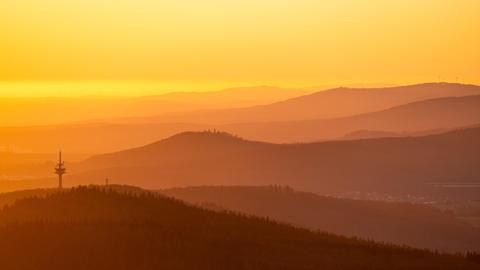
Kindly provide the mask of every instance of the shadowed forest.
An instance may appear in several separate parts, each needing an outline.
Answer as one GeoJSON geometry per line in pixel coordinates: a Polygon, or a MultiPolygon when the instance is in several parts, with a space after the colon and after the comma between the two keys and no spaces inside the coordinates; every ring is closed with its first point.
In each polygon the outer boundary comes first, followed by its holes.
{"type": "Polygon", "coordinates": [[[192,203],[199,206],[214,210],[221,210],[228,209],[252,215],[267,217],[299,226],[347,236],[422,248],[454,252],[480,251],[480,229],[473,228],[464,222],[457,219],[451,211],[439,209],[423,205],[404,202],[365,201],[322,196],[306,192],[298,192],[289,187],[275,186],[252,187],[244,186],[201,186],[197,187],[176,188],[160,190],[160,193],[169,196],[192,203]]]}
{"type": "Polygon", "coordinates": [[[82,269],[154,269],[158,268],[179,269],[318,269],[319,265],[324,269],[477,269],[479,265],[462,256],[443,255],[411,248],[380,244],[301,229],[269,220],[225,211],[215,212],[187,205],[181,202],[150,193],[121,193],[103,188],[91,188],[81,187],[71,190],[53,193],[43,198],[29,198],[20,200],[0,211],[0,266],[4,269],[82,269]]]}

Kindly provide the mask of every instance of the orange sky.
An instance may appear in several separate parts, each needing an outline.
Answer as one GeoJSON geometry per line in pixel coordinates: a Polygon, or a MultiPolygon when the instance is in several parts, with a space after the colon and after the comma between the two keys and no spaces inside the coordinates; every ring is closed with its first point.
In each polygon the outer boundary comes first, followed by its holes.
{"type": "Polygon", "coordinates": [[[240,85],[268,84],[287,87],[367,83],[388,83],[397,84],[432,81],[452,81],[480,83],[480,0],[361,0],[174,0],[168,1],[140,0],[0,0],[0,96],[19,95],[135,95],[152,94],[175,90],[205,91],[240,85]]]}

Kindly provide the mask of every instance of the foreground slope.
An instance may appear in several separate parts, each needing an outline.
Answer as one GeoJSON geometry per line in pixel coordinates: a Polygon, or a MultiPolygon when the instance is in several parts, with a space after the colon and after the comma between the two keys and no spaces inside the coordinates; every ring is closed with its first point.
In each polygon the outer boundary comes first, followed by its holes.
{"type": "MultiPolygon", "coordinates": [[[[460,183],[465,182],[477,182],[480,176],[480,128],[472,128],[423,137],[391,138],[299,144],[275,144],[247,141],[224,133],[214,132],[191,132],[183,133],[147,146],[93,157],[70,171],[78,174],[68,176],[70,179],[96,181],[102,184],[105,177],[110,177],[118,183],[131,184],[154,188],[200,185],[251,185],[274,184],[288,185],[301,190],[307,190],[322,194],[341,191],[391,192],[397,194],[437,194],[445,191],[430,184],[440,182],[460,183]]],[[[463,197],[476,196],[473,189],[460,192],[463,197]]]]}
{"type": "Polygon", "coordinates": [[[460,221],[450,214],[427,206],[407,203],[391,203],[376,201],[369,201],[342,199],[317,195],[312,193],[297,192],[285,187],[265,186],[261,187],[233,186],[200,186],[197,187],[176,188],[161,190],[161,193],[172,197],[208,207],[233,210],[286,222],[304,227],[317,229],[341,235],[353,236],[409,246],[454,252],[480,251],[480,231],[460,221]]]}
{"type": "Polygon", "coordinates": [[[0,212],[0,265],[2,269],[319,269],[478,269],[479,265],[460,257],[441,255],[413,249],[382,245],[299,229],[258,218],[241,216],[230,213],[218,213],[187,206],[180,202],[148,194],[129,195],[95,189],[80,188],[75,190],[53,194],[42,199],[33,198],[19,201],[0,212]]]}

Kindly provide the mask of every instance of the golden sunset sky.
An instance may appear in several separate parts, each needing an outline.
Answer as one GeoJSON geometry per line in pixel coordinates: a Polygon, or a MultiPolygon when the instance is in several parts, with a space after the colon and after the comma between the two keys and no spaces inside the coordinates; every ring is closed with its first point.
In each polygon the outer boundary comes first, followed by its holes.
{"type": "Polygon", "coordinates": [[[244,85],[272,85],[288,87],[306,87],[326,85],[371,84],[398,84],[435,81],[480,83],[480,0],[212,0],[0,0],[0,96],[89,95],[143,95],[182,90],[201,91],[244,85]]]}

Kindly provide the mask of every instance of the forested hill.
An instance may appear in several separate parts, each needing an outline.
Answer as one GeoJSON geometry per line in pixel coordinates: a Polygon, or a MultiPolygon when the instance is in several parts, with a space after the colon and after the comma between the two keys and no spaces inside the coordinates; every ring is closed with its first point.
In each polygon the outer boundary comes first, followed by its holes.
{"type": "Polygon", "coordinates": [[[160,190],[162,194],[213,209],[226,209],[259,216],[265,216],[273,219],[308,228],[312,228],[340,235],[353,236],[378,241],[431,249],[451,252],[480,251],[480,230],[456,218],[450,213],[422,204],[342,199],[305,192],[299,192],[287,187],[271,186],[199,186],[160,190]]]}
{"type": "Polygon", "coordinates": [[[98,188],[78,188],[70,191],[52,193],[43,198],[32,198],[20,200],[0,212],[0,269],[141,269],[321,269],[479,269],[480,265],[461,257],[449,256],[408,248],[389,246],[300,229],[259,218],[243,216],[225,212],[214,212],[189,206],[181,202],[149,193],[125,194],[98,188]]]}
{"type": "MultiPolygon", "coordinates": [[[[119,184],[125,184],[157,189],[179,186],[220,185],[270,185],[274,184],[287,185],[299,190],[306,190],[320,194],[341,193],[346,191],[375,192],[399,195],[434,196],[447,192],[438,189],[430,183],[455,182],[469,182],[476,183],[480,177],[480,127],[457,130],[441,134],[420,137],[388,138],[296,144],[273,144],[243,140],[222,132],[185,132],[146,146],[113,153],[95,156],[80,164],[77,168],[71,167],[68,181],[73,182],[103,183],[106,176],[113,179],[119,184]]],[[[473,190],[460,193],[462,197],[478,198],[478,191],[473,190]]],[[[452,191],[448,191],[448,196],[458,196],[452,191]]]]}

